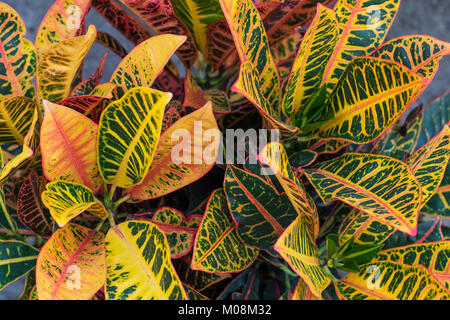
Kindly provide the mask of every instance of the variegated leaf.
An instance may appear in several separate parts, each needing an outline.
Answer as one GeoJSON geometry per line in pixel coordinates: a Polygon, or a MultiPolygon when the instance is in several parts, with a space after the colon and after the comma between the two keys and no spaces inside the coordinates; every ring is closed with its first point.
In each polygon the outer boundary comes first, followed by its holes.
{"type": "Polygon", "coordinates": [[[110,104],[103,112],[100,120],[98,138],[98,162],[101,175],[106,182],[125,188],[137,185],[143,181],[150,167],[160,136],[163,115],[165,107],[172,97],[172,93],[165,93],[149,88],[140,87],[129,90],[121,99],[110,104]]]}
{"type": "Polygon", "coordinates": [[[245,269],[253,263],[257,256],[258,250],[250,247],[241,242],[237,234],[236,226],[233,221],[229,211],[225,194],[223,190],[219,189],[214,192],[209,199],[205,213],[196,237],[191,268],[195,270],[216,273],[222,273],[239,272],[245,269]]]}
{"type": "Polygon", "coordinates": [[[318,297],[313,294],[312,293],[306,282],[301,278],[298,281],[297,285],[292,296],[291,296],[290,300],[323,300],[322,297],[318,297]]]}
{"type": "Polygon", "coordinates": [[[349,153],[337,158],[303,170],[325,204],[333,197],[369,214],[392,227],[413,236],[417,233],[417,221],[422,197],[421,186],[407,165],[398,160],[383,156],[364,154],[349,153]]]}
{"type": "Polygon", "coordinates": [[[96,42],[102,45],[112,51],[119,56],[119,57],[124,58],[127,56],[128,52],[120,43],[118,40],[109,34],[105,32],[97,32],[96,42]]]}
{"type": "Polygon", "coordinates": [[[104,235],[100,232],[78,225],[71,223],[62,228],[57,230],[41,249],[36,265],[36,284],[38,296],[40,300],[85,300],[89,299],[104,285],[106,277],[106,264],[104,235]]]}
{"type": "Polygon", "coordinates": [[[417,244],[385,250],[379,253],[375,259],[377,261],[388,261],[410,266],[423,266],[438,280],[448,289],[450,289],[450,241],[439,241],[441,242],[436,242],[417,244]]]}
{"type": "Polygon", "coordinates": [[[37,70],[37,79],[40,98],[56,103],[68,97],[70,93],[72,83],[85,57],[91,48],[95,41],[96,35],[96,28],[92,24],[85,35],[61,41],[53,45],[40,55],[37,70]]]}
{"type": "Polygon", "coordinates": [[[225,174],[224,187],[228,202],[230,211],[237,226],[237,233],[239,237],[245,244],[262,249],[268,250],[272,250],[275,243],[285,230],[297,216],[295,209],[290,205],[289,198],[284,194],[279,194],[275,188],[256,175],[238,168],[232,165],[229,165],[225,174]]]}
{"type": "Polygon", "coordinates": [[[133,199],[145,200],[155,198],[167,194],[185,186],[199,179],[203,176],[214,166],[218,151],[220,140],[217,124],[212,111],[212,105],[209,103],[202,108],[184,117],[179,120],[163,133],[156,148],[155,155],[147,174],[141,183],[127,190],[133,199]]]}
{"type": "Polygon", "coordinates": [[[285,150],[283,145],[278,143],[270,143],[266,145],[258,156],[259,160],[270,168],[275,175],[285,192],[298,215],[302,215],[306,216],[307,229],[312,242],[316,240],[319,232],[319,220],[316,207],[312,199],[306,192],[303,186],[292,170],[285,150]]]}
{"type": "Polygon", "coordinates": [[[283,99],[283,112],[287,118],[295,118],[301,108],[305,106],[308,101],[321,86],[322,78],[325,71],[326,63],[332,54],[339,37],[339,31],[337,21],[333,11],[319,4],[317,13],[301,43],[289,76],[285,93],[283,99]]]}
{"type": "Polygon", "coordinates": [[[163,232],[156,226],[150,222],[136,221],[128,221],[111,228],[106,235],[107,278],[105,288],[106,300],[187,300],[185,291],[171,263],[169,246],[163,232]]]}
{"type": "Polygon", "coordinates": [[[1,291],[4,287],[25,275],[34,268],[38,256],[39,250],[24,242],[12,240],[0,240],[0,289],[1,291]]]}
{"type": "Polygon", "coordinates": [[[339,245],[343,245],[353,237],[355,243],[362,244],[381,244],[395,232],[395,228],[392,227],[364,212],[353,209],[345,218],[342,222],[339,229],[339,245]]]}
{"type": "Polygon", "coordinates": [[[42,180],[38,175],[37,171],[33,169],[23,182],[20,189],[17,199],[17,215],[21,222],[31,230],[37,234],[47,238],[51,236],[53,229],[53,223],[51,220],[49,212],[43,206],[41,198],[41,188],[42,180]]]}
{"type": "Polygon", "coordinates": [[[370,54],[370,56],[398,62],[423,77],[431,81],[437,71],[440,61],[444,55],[450,54],[450,43],[438,40],[433,37],[418,35],[400,37],[387,42],[370,54]]]}
{"type": "Polygon", "coordinates": [[[375,261],[360,267],[360,273],[350,273],[342,280],[335,285],[337,293],[340,299],[351,300],[446,300],[450,299],[450,295],[446,288],[427,271],[425,267],[421,266],[409,266],[391,262],[383,261],[375,261]]]}
{"type": "Polygon", "coordinates": [[[80,184],[59,180],[47,184],[46,189],[42,194],[42,200],[45,206],[50,209],[50,213],[61,228],[69,222],[69,221],[85,211],[97,216],[101,219],[107,219],[108,214],[102,203],[96,199],[92,191],[88,188],[80,184]]]}
{"type": "Polygon", "coordinates": [[[87,79],[80,82],[72,91],[70,95],[73,96],[78,96],[89,95],[95,88],[95,87],[99,85],[103,75],[105,63],[109,52],[106,52],[102,58],[97,68],[91,76],[87,79]]]}
{"type": "Polygon", "coordinates": [[[159,229],[165,233],[170,249],[170,255],[172,259],[181,258],[190,252],[193,246],[196,233],[201,221],[201,216],[197,215],[192,215],[187,218],[179,211],[168,207],[164,207],[157,210],[152,217],[151,222],[156,225],[159,229]]]}
{"type": "Polygon", "coordinates": [[[399,6],[400,0],[373,1],[371,0],[339,0],[334,8],[340,32],[340,36],[333,53],[327,64],[323,77],[322,84],[336,84],[344,72],[346,67],[350,61],[357,57],[363,56],[377,48],[383,41],[393,21],[399,6]]]}
{"type": "MultiPolygon", "coordinates": [[[[176,16],[171,0],[159,0],[161,1],[147,0],[138,1],[132,0],[119,0],[136,14],[140,18],[153,30],[159,35],[172,34],[182,35],[185,36],[183,43],[180,43],[174,50],[178,49],[177,54],[185,65],[189,67],[194,63],[197,57],[197,47],[188,27],[176,16]]],[[[167,47],[167,43],[163,43],[157,48],[163,48],[167,47]]]]}
{"type": "Polygon", "coordinates": [[[164,68],[173,54],[186,40],[185,36],[172,35],[168,34],[153,37],[143,42],[132,50],[121,62],[112,75],[110,82],[117,85],[122,88],[125,92],[136,87],[150,87],[164,68]],[[155,48],[164,48],[164,50],[157,49],[155,48]]]}
{"type": "Polygon", "coordinates": [[[223,14],[219,2],[216,0],[170,0],[176,15],[189,29],[200,51],[205,55],[207,51],[207,29],[209,25],[223,18],[223,14]]]}
{"type": "Polygon", "coordinates": [[[39,57],[56,43],[72,38],[81,34],[85,18],[91,6],[91,0],[56,0],[48,10],[38,29],[35,42],[35,46],[39,57]]]}
{"type": "Polygon", "coordinates": [[[137,19],[130,12],[126,10],[115,0],[92,0],[92,5],[95,10],[102,16],[116,29],[120,32],[131,42],[135,45],[137,45],[146,40],[152,36],[151,32],[137,19]]]}
{"type": "Polygon", "coordinates": [[[33,44],[28,40],[23,38],[26,33],[25,25],[15,10],[3,2],[0,5],[0,72],[0,100],[6,99],[19,96],[24,96],[30,98],[35,98],[35,87],[31,81],[34,77],[36,72],[36,53],[33,44]]]}
{"type": "Polygon", "coordinates": [[[33,114],[38,107],[35,101],[26,97],[19,97],[19,96],[0,101],[0,139],[1,143],[13,143],[22,145],[24,142],[24,138],[27,133],[28,132],[33,119],[33,114]]]}
{"type": "Polygon", "coordinates": [[[42,158],[42,165],[44,173],[48,180],[52,181],[57,180],[65,180],[80,183],[90,188],[96,193],[102,185],[102,181],[97,163],[97,152],[96,145],[98,125],[80,113],[68,108],[44,100],[44,117],[40,135],[42,158]]]}
{"type": "Polygon", "coordinates": [[[432,197],[440,185],[442,180],[450,158],[450,128],[446,125],[443,131],[429,142],[413,154],[406,162],[410,167],[422,187],[422,208],[426,203],[432,197]]]}
{"type": "Polygon", "coordinates": [[[316,14],[316,9],[319,2],[324,6],[328,6],[332,4],[333,0],[285,0],[263,20],[269,39],[271,47],[272,46],[276,45],[290,36],[296,27],[304,27],[312,20],[316,14]]]}
{"type": "Polygon", "coordinates": [[[338,139],[360,144],[369,142],[377,138],[395,122],[401,116],[411,103],[417,90],[424,84],[425,79],[417,75],[405,67],[397,63],[375,58],[357,58],[348,65],[327,102],[325,117],[330,120],[319,129],[319,137],[326,139],[338,139]]]}
{"type": "Polygon", "coordinates": [[[289,264],[294,271],[305,281],[312,293],[316,296],[321,297],[322,291],[328,286],[331,281],[330,277],[325,273],[320,265],[319,256],[319,251],[316,244],[311,241],[307,226],[306,215],[300,215],[284,232],[275,245],[275,249],[289,264]]]}
{"type": "Polygon", "coordinates": [[[36,107],[33,115],[31,123],[29,127],[28,131],[23,140],[23,145],[20,152],[13,158],[6,163],[3,163],[3,158],[0,164],[1,164],[0,171],[0,186],[4,185],[8,178],[13,175],[16,171],[24,166],[30,159],[35,154],[32,148],[36,147],[35,144],[35,131],[38,118],[38,111],[36,107]]]}

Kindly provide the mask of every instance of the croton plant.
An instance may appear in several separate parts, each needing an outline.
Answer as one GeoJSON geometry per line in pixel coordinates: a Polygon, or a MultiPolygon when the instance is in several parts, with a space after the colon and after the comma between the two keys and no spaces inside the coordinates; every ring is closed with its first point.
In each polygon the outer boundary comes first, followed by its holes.
{"type": "Polygon", "coordinates": [[[292,299],[296,300],[369,299],[450,299],[450,168],[450,97],[448,93],[425,107],[415,102],[432,80],[443,56],[450,53],[450,44],[422,34],[406,36],[383,42],[399,8],[400,0],[57,0],[50,8],[38,30],[34,44],[26,39],[26,27],[14,8],[0,2],[0,141],[1,145],[0,244],[0,290],[26,275],[25,289],[19,299],[292,299]],[[96,41],[123,59],[108,81],[102,81],[107,53],[91,76],[83,76],[83,61],[96,41]],[[114,37],[85,24],[85,17],[93,8],[136,46],[129,53],[114,37]],[[256,144],[250,138],[255,132],[262,133],[256,144]]]}

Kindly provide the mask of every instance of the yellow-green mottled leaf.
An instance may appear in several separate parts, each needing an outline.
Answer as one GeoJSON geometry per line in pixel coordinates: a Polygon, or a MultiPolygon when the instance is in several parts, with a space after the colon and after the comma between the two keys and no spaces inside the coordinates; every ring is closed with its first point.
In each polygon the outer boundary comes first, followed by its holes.
{"type": "Polygon", "coordinates": [[[56,231],[41,249],[36,265],[36,284],[38,296],[40,300],[88,300],[104,285],[106,277],[106,266],[104,234],[100,232],[78,225],[71,223],[56,231]]]}
{"type": "Polygon", "coordinates": [[[407,165],[400,161],[389,157],[367,154],[348,153],[336,159],[324,162],[303,170],[325,204],[333,197],[369,214],[392,227],[413,236],[417,233],[417,222],[422,196],[421,186],[407,165]]]}
{"type": "Polygon", "coordinates": [[[155,154],[149,170],[147,174],[141,183],[127,190],[128,194],[134,199],[144,200],[159,197],[179,189],[203,177],[214,165],[217,157],[220,140],[218,127],[213,113],[211,104],[209,103],[202,108],[182,118],[176,122],[163,133],[156,148],[155,154]]]}
{"type": "Polygon", "coordinates": [[[36,248],[22,241],[8,240],[0,240],[0,290],[1,290],[10,283],[15,281],[33,269],[36,264],[37,257],[39,252],[36,248]]]}
{"type": "Polygon", "coordinates": [[[409,266],[391,262],[383,261],[375,261],[360,267],[360,273],[350,273],[342,280],[335,285],[339,299],[352,300],[450,300],[450,295],[446,288],[427,271],[425,267],[421,266],[409,266]]]}
{"type": "Polygon", "coordinates": [[[319,220],[316,207],[312,199],[306,192],[302,184],[294,173],[288,159],[287,154],[282,144],[278,143],[270,143],[266,145],[258,156],[261,162],[269,167],[281,185],[298,215],[304,215],[307,217],[306,221],[309,234],[313,242],[317,238],[319,231],[319,220]]]}
{"type": "Polygon", "coordinates": [[[6,163],[3,163],[3,158],[1,162],[2,165],[0,169],[0,185],[3,185],[11,175],[12,175],[34,155],[33,146],[33,141],[35,133],[35,129],[38,118],[38,111],[39,110],[35,109],[30,126],[27,133],[24,138],[21,152],[16,156],[10,160],[6,163]]]}
{"type": "Polygon", "coordinates": [[[450,158],[450,128],[446,125],[443,131],[421,148],[414,153],[407,161],[408,164],[422,187],[422,208],[434,194],[440,185],[450,158]]]}
{"type": "Polygon", "coordinates": [[[424,84],[425,79],[417,75],[405,67],[397,63],[376,58],[357,58],[350,63],[334,89],[327,103],[325,114],[328,120],[319,130],[319,138],[338,139],[361,144],[369,142],[377,138],[397,121],[411,103],[417,90],[424,84]]]}
{"type": "Polygon", "coordinates": [[[39,92],[39,97],[54,103],[61,101],[68,97],[70,93],[72,83],[85,57],[95,41],[96,35],[96,28],[92,24],[85,35],[61,41],[53,45],[40,56],[37,71],[37,76],[39,92]]]}
{"type": "Polygon", "coordinates": [[[39,57],[54,44],[74,37],[80,34],[84,20],[90,8],[91,4],[91,0],[56,0],[48,10],[37,32],[35,43],[37,53],[39,57]]]}
{"type": "Polygon", "coordinates": [[[418,266],[420,265],[424,267],[438,280],[448,289],[450,289],[450,241],[441,241],[439,242],[434,242],[421,244],[417,244],[385,250],[379,253],[375,259],[377,261],[388,261],[410,266],[418,266]]]}
{"type": "Polygon", "coordinates": [[[92,191],[88,188],[80,184],[59,180],[47,184],[46,189],[42,194],[42,200],[44,204],[50,211],[50,213],[60,227],[66,225],[69,221],[85,211],[95,215],[102,219],[106,219],[108,214],[102,203],[96,199],[92,191]]]}
{"type": "Polygon", "coordinates": [[[292,296],[291,296],[290,300],[324,300],[320,297],[318,297],[313,294],[312,293],[307,283],[301,278],[298,281],[297,285],[292,296]]]}
{"type": "Polygon", "coordinates": [[[339,37],[339,33],[337,21],[333,11],[323,6],[319,2],[317,13],[301,43],[300,47],[291,70],[283,100],[283,111],[286,117],[293,118],[321,86],[322,78],[325,71],[326,63],[332,54],[339,37]]]}
{"type": "Polygon", "coordinates": [[[395,228],[388,225],[368,214],[364,212],[353,209],[345,218],[342,222],[339,229],[339,245],[343,245],[353,237],[355,243],[364,244],[381,244],[395,232],[395,228]]]}
{"type": "Polygon", "coordinates": [[[170,255],[172,259],[181,258],[190,252],[193,246],[196,233],[201,221],[201,216],[197,215],[192,215],[186,218],[180,211],[167,207],[163,207],[156,211],[153,216],[151,222],[157,226],[165,233],[170,249],[170,255]]]}
{"type": "Polygon", "coordinates": [[[14,97],[0,102],[0,139],[1,143],[8,143],[23,144],[25,135],[26,135],[32,123],[34,113],[37,108],[37,105],[35,101],[29,98],[23,97],[14,97]]]}
{"type": "Polygon", "coordinates": [[[31,81],[34,77],[36,73],[36,53],[33,44],[28,40],[23,38],[26,33],[25,25],[15,10],[3,2],[0,5],[0,96],[0,100],[11,98],[17,96],[24,96],[30,98],[35,98],[35,87],[31,81]]]}
{"type": "Polygon", "coordinates": [[[123,59],[114,72],[111,78],[110,82],[117,85],[122,88],[125,92],[136,87],[150,87],[163,70],[171,57],[174,53],[186,40],[186,36],[181,36],[169,34],[162,35],[153,37],[143,42],[136,47],[123,59]]]}
{"type": "Polygon", "coordinates": [[[101,175],[106,182],[125,188],[131,187],[142,182],[150,167],[159,140],[165,107],[172,97],[172,94],[148,88],[138,87],[127,92],[121,99],[110,104],[103,112],[100,120],[98,138],[98,162],[101,175]]]}
{"type": "Polygon", "coordinates": [[[317,245],[311,241],[307,228],[306,215],[300,215],[284,232],[275,245],[275,250],[288,262],[291,267],[307,284],[313,295],[320,297],[323,290],[328,286],[331,281],[330,277],[325,273],[320,265],[319,256],[319,251],[317,245]]]}
{"type": "Polygon", "coordinates": [[[198,231],[194,245],[194,250],[191,268],[197,270],[214,273],[220,273],[239,272],[245,269],[253,263],[258,254],[258,250],[244,244],[238,237],[236,227],[229,211],[225,194],[223,190],[219,189],[212,194],[208,202],[204,216],[198,231]]]}
{"type": "Polygon", "coordinates": [[[164,233],[156,226],[150,222],[136,221],[128,221],[111,228],[108,232],[105,239],[106,245],[107,273],[105,292],[107,300],[187,300],[185,291],[171,263],[169,247],[164,233]]]}
{"type": "Polygon", "coordinates": [[[363,56],[377,48],[383,41],[393,21],[399,6],[401,0],[372,1],[374,0],[339,0],[334,8],[340,33],[339,40],[336,45],[334,51],[327,64],[323,77],[322,84],[336,84],[350,61],[357,57],[363,56]]]}
{"type": "Polygon", "coordinates": [[[99,172],[97,161],[97,135],[98,125],[94,122],[75,110],[49,102],[44,99],[44,117],[41,129],[40,136],[42,156],[42,165],[44,174],[48,180],[52,181],[57,180],[66,180],[82,184],[90,188],[95,192],[98,191],[102,184],[102,179],[99,172]]]}

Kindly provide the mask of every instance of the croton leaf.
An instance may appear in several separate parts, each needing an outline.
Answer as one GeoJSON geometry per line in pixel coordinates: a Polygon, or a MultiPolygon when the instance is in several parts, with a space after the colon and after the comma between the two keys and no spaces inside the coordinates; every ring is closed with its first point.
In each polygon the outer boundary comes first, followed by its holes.
{"type": "Polygon", "coordinates": [[[156,226],[150,222],[136,221],[128,221],[111,228],[106,235],[107,278],[105,288],[106,300],[186,300],[187,298],[184,288],[177,275],[170,260],[170,250],[164,233],[156,226]]]}
{"type": "Polygon", "coordinates": [[[377,138],[395,122],[401,116],[411,103],[418,88],[424,84],[425,79],[419,76],[400,64],[376,58],[356,58],[349,64],[328,100],[325,113],[329,120],[319,129],[319,137],[339,139],[360,144],[369,142],[377,138]]]}
{"type": "Polygon", "coordinates": [[[53,229],[53,223],[48,212],[45,209],[42,203],[41,196],[41,186],[42,180],[39,176],[36,170],[33,169],[23,182],[17,197],[17,215],[21,222],[37,234],[47,238],[51,236],[53,229]]]}
{"type": "Polygon", "coordinates": [[[271,47],[271,51],[274,61],[276,65],[281,79],[283,79],[289,76],[292,66],[297,54],[300,45],[302,40],[302,33],[295,31],[288,37],[276,45],[271,47]]]}
{"type": "Polygon", "coordinates": [[[270,49],[264,27],[258,12],[251,0],[238,1],[234,0],[220,0],[222,8],[229,25],[234,38],[235,44],[241,60],[241,67],[239,78],[233,87],[233,91],[240,93],[249,99],[270,121],[285,127],[286,126],[278,122],[281,118],[280,98],[280,80],[278,74],[270,49]]]}
{"type": "Polygon", "coordinates": [[[319,220],[316,207],[310,196],[306,192],[303,186],[292,170],[285,150],[283,145],[278,143],[270,143],[266,145],[258,156],[259,160],[270,168],[277,178],[298,215],[304,215],[308,218],[306,219],[308,231],[312,241],[313,241],[317,238],[319,231],[319,220]]]}
{"type": "Polygon", "coordinates": [[[185,284],[183,284],[185,291],[189,300],[209,300],[208,298],[191,287],[185,284]]]}
{"type": "Polygon", "coordinates": [[[97,150],[96,145],[98,125],[88,118],[75,110],[46,101],[44,101],[44,116],[43,123],[41,127],[40,140],[42,155],[42,165],[44,174],[49,181],[60,180],[65,180],[80,183],[94,190],[94,192],[98,191],[102,184],[102,181],[97,163],[97,150]]]}
{"type": "Polygon", "coordinates": [[[118,40],[111,35],[105,32],[97,32],[96,42],[102,45],[112,51],[119,56],[119,57],[124,58],[126,57],[128,53],[126,49],[122,46],[118,40]]]}
{"type": "Polygon", "coordinates": [[[133,15],[133,14],[126,10],[115,0],[92,0],[92,5],[97,12],[102,16],[116,29],[120,32],[131,42],[135,45],[137,45],[146,40],[152,36],[151,32],[137,19],[133,15]]]}
{"type": "Polygon", "coordinates": [[[420,147],[427,143],[434,137],[441,132],[446,124],[450,125],[450,90],[443,95],[443,96],[436,99],[427,107],[425,112],[423,121],[422,128],[417,146],[420,147]]]}
{"type": "Polygon", "coordinates": [[[431,81],[437,71],[440,61],[444,55],[450,54],[450,43],[444,42],[429,36],[415,35],[410,36],[405,36],[394,39],[387,42],[370,54],[370,56],[398,62],[423,77],[431,81]]]}
{"type": "Polygon", "coordinates": [[[112,103],[103,111],[100,121],[98,135],[98,161],[101,175],[106,182],[125,188],[131,187],[142,182],[150,167],[159,140],[163,116],[165,107],[173,95],[149,88],[139,87],[130,90],[119,100],[112,103]]]}
{"type": "Polygon", "coordinates": [[[39,57],[53,45],[61,41],[69,39],[79,35],[82,31],[83,22],[91,6],[91,0],[56,0],[48,10],[46,15],[42,21],[37,33],[35,43],[36,50],[39,57]]]}
{"type": "Polygon", "coordinates": [[[30,98],[35,98],[35,88],[31,81],[34,77],[36,72],[36,53],[33,44],[28,40],[23,38],[26,33],[25,25],[15,10],[3,2],[0,5],[1,18],[0,16],[0,48],[1,52],[0,57],[0,75],[2,79],[0,87],[0,100],[18,96],[24,96],[30,98]]]}
{"type": "Polygon", "coordinates": [[[202,108],[184,117],[179,120],[163,133],[156,148],[155,155],[147,174],[140,184],[127,190],[133,199],[144,200],[159,197],[179,189],[199,179],[203,176],[214,166],[218,151],[220,139],[217,135],[218,131],[217,124],[212,111],[212,105],[209,103],[202,108]],[[181,137],[181,141],[175,139],[181,137]]]}
{"type": "Polygon", "coordinates": [[[108,214],[102,203],[96,199],[93,193],[90,189],[83,185],[67,181],[57,180],[46,185],[46,189],[42,194],[42,200],[45,206],[49,209],[52,216],[57,223],[61,227],[65,225],[73,218],[86,211],[102,219],[106,219],[108,214]]]}
{"type": "Polygon", "coordinates": [[[24,288],[21,294],[18,299],[18,300],[37,300],[37,295],[35,299],[32,298],[33,291],[36,291],[36,275],[35,268],[33,268],[28,274],[25,283],[24,288]]]}
{"type": "Polygon", "coordinates": [[[85,116],[88,117],[97,124],[99,122],[100,114],[104,105],[108,100],[113,98],[113,94],[106,97],[102,96],[94,95],[84,95],[80,96],[76,96],[67,98],[57,104],[72,109],[85,116]]]}
{"type": "Polygon", "coordinates": [[[432,275],[449,289],[450,289],[450,241],[440,241],[436,242],[410,245],[381,251],[375,259],[377,261],[388,261],[410,266],[424,266],[432,275]]]}
{"type": "Polygon", "coordinates": [[[325,69],[326,63],[331,56],[338,40],[339,32],[337,21],[333,11],[319,4],[317,13],[302,41],[298,52],[291,70],[283,100],[283,111],[286,117],[291,118],[296,116],[299,109],[306,105],[307,102],[320,87],[325,69]]]}
{"type": "Polygon", "coordinates": [[[425,267],[421,266],[411,266],[385,261],[375,261],[360,267],[360,273],[350,273],[342,280],[335,285],[339,299],[352,300],[448,300],[450,295],[446,288],[427,271],[425,267]]]}
{"type": "Polygon", "coordinates": [[[450,128],[446,125],[443,131],[421,148],[414,153],[406,162],[413,172],[422,187],[422,208],[426,203],[432,197],[440,185],[450,158],[450,128]]]}
{"type": "Polygon", "coordinates": [[[0,240],[0,290],[12,282],[20,278],[35,267],[39,252],[39,250],[24,242],[12,240],[0,240]]]}
{"type": "Polygon", "coordinates": [[[27,133],[24,138],[23,143],[22,150],[15,157],[10,160],[5,164],[2,159],[1,163],[0,174],[0,185],[3,185],[8,179],[11,176],[33,156],[34,152],[32,148],[35,145],[33,145],[35,133],[35,129],[38,118],[38,111],[39,110],[35,109],[30,126],[27,133]]]}
{"type": "Polygon", "coordinates": [[[271,46],[278,44],[290,36],[296,27],[304,27],[312,20],[316,14],[317,4],[320,2],[323,6],[328,6],[335,0],[285,0],[263,20],[269,39],[271,46]]]}
{"type": "Polygon", "coordinates": [[[289,198],[284,194],[279,194],[275,188],[267,183],[263,179],[256,175],[238,168],[232,165],[229,165],[225,174],[224,187],[228,202],[230,211],[237,226],[237,233],[240,239],[248,245],[262,249],[272,250],[275,243],[284,231],[297,216],[295,209],[290,205],[289,198]]]}
{"type": "Polygon", "coordinates": [[[222,189],[218,189],[211,195],[194,243],[194,250],[191,269],[214,273],[222,273],[239,272],[250,266],[254,261],[258,254],[258,250],[246,245],[238,238],[236,226],[233,221],[228,208],[226,196],[222,189]]]}
{"type": "Polygon", "coordinates": [[[331,281],[330,277],[325,273],[320,265],[319,256],[319,251],[316,244],[312,242],[307,229],[306,215],[299,215],[297,219],[286,229],[275,245],[275,250],[288,262],[291,267],[306,283],[314,296],[320,297],[323,290],[328,286],[331,281]]]}
{"type": "Polygon", "coordinates": [[[73,96],[78,96],[87,95],[91,93],[100,82],[103,76],[105,62],[109,52],[106,52],[102,58],[97,68],[91,76],[87,79],[80,82],[72,91],[70,95],[73,96]]]}
{"type": "Polygon", "coordinates": [[[348,153],[333,160],[324,162],[309,168],[303,169],[306,175],[319,194],[325,204],[333,197],[369,214],[392,227],[410,235],[415,235],[417,231],[417,222],[422,196],[421,186],[407,165],[400,161],[389,157],[367,154],[348,153]]]}
{"type": "Polygon", "coordinates": [[[37,292],[40,300],[88,300],[103,286],[106,278],[106,264],[104,235],[100,232],[75,224],[71,223],[62,228],[55,231],[52,236],[44,245],[41,249],[36,265],[36,282],[37,292]]]}
{"type": "Polygon", "coordinates": [[[224,18],[209,25],[207,31],[207,48],[208,52],[205,58],[208,62],[216,68],[220,67],[222,65],[230,65],[229,61],[234,61],[239,59],[237,53],[235,49],[234,40],[227,22],[225,18],[224,18]]]}
{"type": "Polygon", "coordinates": [[[174,11],[177,16],[189,29],[200,51],[204,54],[207,52],[207,29],[210,24],[223,18],[223,14],[219,2],[215,0],[170,0],[174,11]]]}
{"type": "Polygon", "coordinates": [[[6,100],[2,100],[0,103],[0,139],[2,143],[6,143],[23,144],[25,135],[26,135],[32,123],[34,111],[37,110],[37,105],[35,101],[26,97],[14,97],[6,100]]]}
{"type": "MultiPolygon", "coordinates": [[[[326,83],[331,84],[337,83],[349,62],[357,57],[363,56],[377,48],[383,41],[396,15],[401,0],[371,1],[373,0],[339,0],[334,8],[340,32],[339,40],[331,57],[328,61],[323,77],[322,86],[326,83]]],[[[371,92],[371,89],[366,92],[371,92]]]]}
{"type": "Polygon", "coordinates": [[[298,281],[297,285],[295,288],[294,292],[291,297],[290,300],[323,300],[322,297],[318,297],[313,294],[312,293],[307,283],[301,278],[298,281]]]}
{"type": "Polygon", "coordinates": [[[115,84],[122,88],[125,92],[135,87],[150,87],[162,71],[169,60],[174,53],[185,41],[187,37],[168,34],[153,37],[143,42],[132,50],[120,63],[112,75],[110,82],[115,84]]]}
{"type": "Polygon", "coordinates": [[[433,216],[439,215],[441,218],[448,219],[450,218],[450,205],[448,200],[450,197],[450,165],[447,165],[447,168],[444,174],[443,180],[442,180],[441,184],[434,194],[423,208],[422,213],[433,216]]]}
{"type": "Polygon", "coordinates": [[[155,212],[151,220],[152,223],[165,233],[170,249],[170,255],[172,259],[175,259],[183,257],[191,251],[194,241],[196,233],[201,221],[201,216],[197,215],[192,215],[187,218],[179,211],[175,209],[167,207],[162,207],[155,212]]]}
{"type": "Polygon", "coordinates": [[[92,24],[85,35],[64,40],[53,45],[49,48],[39,57],[39,61],[37,69],[37,75],[40,98],[56,103],[68,97],[70,93],[72,83],[85,57],[94,43],[96,38],[96,28],[92,24]]]}
{"type": "MultiPolygon", "coordinates": [[[[197,57],[197,50],[195,42],[189,29],[176,15],[171,0],[161,0],[157,1],[151,0],[143,0],[139,1],[131,0],[119,0],[130,9],[139,17],[153,30],[158,34],[162,35],[172,33],[170,34],[185,35],[183,37],[185,41],[179,45],[180,47],[177,53],[184,64],[189,67],[194,63],[197,57]]],[[[166,48],[169,43],[161,43],[161,46],[157,46],[157,48],[166,48]]],[[[157,50],[160,52],[161,49],[157,50]]]]}
{"type": "Polygon", "coordinates": [[[364,244],[381,244],[395,232],[395,228],[392,227],[364,212],[356,209],[353,209],[345,218],[342,222],[339,229],[339,242],[341,246],[353,237],[355,243],[364,244]]]}

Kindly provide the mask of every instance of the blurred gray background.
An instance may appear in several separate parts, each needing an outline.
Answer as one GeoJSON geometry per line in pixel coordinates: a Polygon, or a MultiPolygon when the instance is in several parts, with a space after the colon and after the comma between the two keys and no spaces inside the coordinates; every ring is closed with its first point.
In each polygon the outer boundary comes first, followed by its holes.
{"type": "MultiPolygon", "coordinates": [[[[450,42],[450,0],[402,0],[399,12],[386,40],[405,35],[418,34],[430,35],[444,41],[450,42]]],[[[33,42],[38,28],[49,7],[53,4],[54,0],[2,0],[17,11],[25,22],[27,29],[26,37],[33,42]]],[[[450,56],[443,57],[438,73],[433,81],[418,101],[426,105],[450,89],[450,56]]],[[[98,31],[108,32],[121,42],[128,51],[134,47],[105,20],[92,9],[88,16],[86,25],[95,24],[98,31]]],[[[97,67],[102,57],[107,50],[96,43],[88,55],[85,64],[85,77],[89,76],[97,67]]],[[[17,284],[11,285],[0,292],[0,299],[16,299],[23,288],[24,279],[21,279],[17,284]]],[[[114,53],[110,53],[105,66],[103,81],[108,81],[112,73],[121,60],[114,53]]]]}

